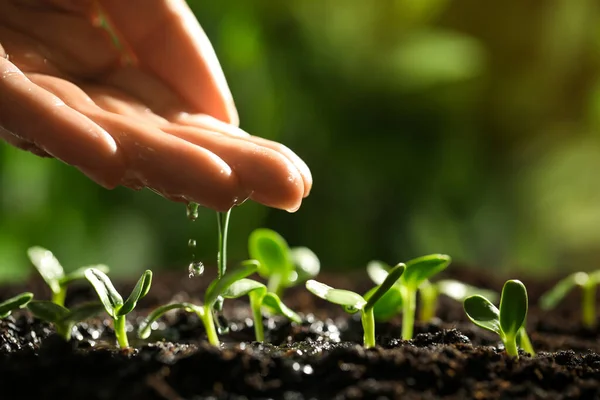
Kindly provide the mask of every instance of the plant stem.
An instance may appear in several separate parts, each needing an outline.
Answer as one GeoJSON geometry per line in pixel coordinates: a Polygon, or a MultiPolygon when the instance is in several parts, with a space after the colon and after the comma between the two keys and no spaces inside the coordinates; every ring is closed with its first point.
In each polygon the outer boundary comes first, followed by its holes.
{"type": "Polygon", "coordinates": [[[63,306],[64,306],[65,301],[66,297],[66,291],[67,293],[66,287],[60,286],[60,291],[56,293],[52,292],[52,302],[58,305],[63,306]]]}
{"type": "Polygon", "coordinates": [[[203,323],[207,335],[208,341],[211,345],[218,347],[220,346],[220,342],[217,334],[214,322],[213,317],[212,311],[210,306],[205,305],[201,308],[202,312],[199,312],[199,310],[195,310],[198,316],[203,323]]]}
{"type": "Polygon", "coordinates": [[[419,290],[420,307],[419,312],[419,320],[423,322],[428,322],[432,320],[435,316],[437,305],[437,300],[438,296],[437,289],[431,284],[425,286],[422,285],[419,290]]]}
{"type": "Polygon", "coordinates": [[[267,288],[269,292],[277,294],[277,296],[281,297],[283,293],[283,288],[281,284],[283,280],[282,274],[276,273],[270,276],[267,283],[267,288]]]}
{"type": "Polygon", "coordinates": [[[582,288],[582,321],[584,326],[588,328],[593,328],[596,322],[596,284],[587,282],[582,288]]]}
{"type": "Polygon", "coordinates": [[[504,341],[505,349],[506,353],[510,356],[516,357],[518,358],[519,357],[518,352],[518,350],[516,342],[516,336],[511,336],[513,337],[506,337],[504,341]]]}
{"type": "Polygon", "coordinates": [[[416,290],[411,288],[403,287],[402,290],[403,305],[402,328],[402,340],[409,340],[413,338],[414,321],[416,304],[416,290]]]}
{"type": "Polygon", "coordinates": [[[126,328],[126,316],[120,316],[114,319],[114,329],[117,341],[119,346],[123,349],[129,347],[129,345],[126,328]]]}
{"type": "Polygon", "coordinates": [[[220,278],[224,275],[226,271],[227,251],[227,241],[229,221],[231,212],[231,209],[226,212],[218,212],[217,215],[219,239],[218,242],[218,278],[220,278]]]}
{"type": "Polygon", "coordinates": [[[520,347],[526,352],[531,354],[531,356],[535,356],[535,352],[531,342],[526,332],[525,328],[521,328],[519,331],[520,347]]]}
{"type": "Polygon", "coordinates": [[[364,347],[369,348],[375,347],[376,343],[375,338],[375,323],[374,316],[373,307],[368,307],[370,308],[361,310],[361,320],[363,328],[364,333],[363,337],[364,347]]]}
{"type": "Polygon", "coordinates": [[[250,305],[254,321],[254,329],[255,333],[256,341],[261,342],[265,342],[264,332],[263,319],[261,309],[262,295],[255,293],[257,291],[253,291],[249,293],[250,305]]]}
{"type": "Polygon", "coordinates": [[[54,325],[55,327],[56,333],[62,337],[67,342],[71,340],[71,335],[73,326],[70,324],[55,323],[54,325]]]}

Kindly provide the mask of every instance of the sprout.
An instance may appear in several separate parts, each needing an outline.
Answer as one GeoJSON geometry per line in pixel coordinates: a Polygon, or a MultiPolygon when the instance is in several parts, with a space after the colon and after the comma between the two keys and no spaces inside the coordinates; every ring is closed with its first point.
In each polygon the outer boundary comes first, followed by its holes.
{"type": "MultiPolygon", "coordinates": [[[[27,250],[30,260],[39,273],[50,288],[52,292],[52,301],[59,305],[64,306],[67,290],[67,286],[73,281],[85,278],[85,271],[93,266],[88,266],[77,269],[71,273],[65,274],[64,269],[51,251],[40,247],[32,247],[27,250]]],[[[97,265],[93,267],[105,273],[108,273],[108,267],[104,265],[97,265]]]]}
{"type": "Polygon", "coordinates": [[[33,294],[29,292],[25,292],[8,299],[5,301],[0,303],[0,319],[6,318],[6,317],[10,316],[12,312],[24,307],[33,299],[33,294]]]}
{"type": "Polygon", "coordinates": [[[260,342],[264,342],[264,330],[261,309],[263,307],[267,308],[273,313],[280,314],[297,323],[301,323],[301,318],[293,311],[286,306],[275,293],[268,292],[266,286],[259,282],[245,278],[235,282],[222,294],[224,298],[238,298],[245,295],[249,295],[250,305],[253,316],[256,340],[260,342]]]}
{"type": "Polygon", "coordinates": [[[443,294],[461,303],[468,297],[478,294],[485,297],[493,303],[498,300],[499,295],[495,291],[480,288],[454,280],[449,279],[442,280],[432,283],[426,280],[419,286],[419,297],[420,301],[419,320],[426,322],[432,320],[435,315],[439,295],[443,294]]]}
{"type": "Polygon", "coordinates": [[[464,308],[468,317],[473,323],[482,328],[489,330],[498,334],[503,342],[506,351],[508,355],[518,357],[517,341],[524,349],[534,355],[533,350],[524,328],[527,314],[528,304],[527,292],[523,283],[517,280],[509,280],[504,285],[501,296],[499,309],[495,306],[487,299],[479,295],[469,296],[464,302],[464,308]]]}
{"type": "MultiPolygon", "coordinates": [[[[403,316],[402,327],[402,339],[407,340],[412,339],[413,335],[416,304],[416,295],[417,291],[422,284],[430,278],[445,269],[450,264],[451,260],[450,256],[439,254],[434,254],[421,257],[411,260],[406,263],[406,270],[400,279],[381,301],[381,305],[376,306],[378,316],[382,319],[387,319],[393,317],[401,308],[403,316]]],[[[375,283],[381,282],[388,276],[387,267],[384,263],[376,261],[372,261],[367,267],[368,274],[375,283]]]]}
{"type": "Polygon", "coordinates": [[[364,333],[364,347],[369,348],[375,346],[375,323],[374,319],[373,308],[377,302],[381,300],[385,295],[404,274],[406,266],[403,264],[399,264],[391,270],[381,285],[368,292],[364,297],[354,292],[347,290],[335,289],[314,280],[310,280],[306,282],[306,288],[315,295],[329,302],[343,306],[346,312],[351,313],[361,312],[361,317],[364,333]]]}
{"type": "Polygon", "coordinates": [[[220,277],[211,282],[205,294],[203,305],[195,305],[187,302],[173,303],[158,307],[149,314],[141,323],[138,328],[138,336],[143,339],[149,338],[152,330],[152,324],[167,312],[176,309],[182,309],[188,312],[196,313],[204,325],[209,343],[215,346],[221,345],[216,330],[213,315],[213,309],[215,304],[225,293],[231,285],[251,275],[257,271],[258,263],[256,260],[245,260],[238,268],[230,270],[220,277]]]}
{"type": "Polygon", "coordinates": [[[305,247],[294,248],[290,249],[284,238],[273,230],[261,228],[251,232],[248,245],[250,257],[259,261],[260,265],[258,271],[259,275],[268,280],[267,288],[269,292],[275,293],[280,297],[284,289],[301,283],[316,276],[319,272],[320,268],[320,263],[316,255],[309,249],[305,247]]]}
{"type": "Polygon", "coordinates": [[[142,275],[126,301],[124,300],[114,287],[108,276],[98,269],[91,268],[85,271],[85,276],[94,288],[106,312],[113,318],[115,334],[118,343],[121,348],[125,348],[129,347],[126,329],[126,315],[132,311],[136,306],[138,301],[146,295],[150,288],[152,280],[152,271],[146,270],[142,275]]]}
{"type": "Polygon", "coordinates": [[[86,303],[70,309],[66,308],[50,301],[33,301],[28,304],[28,309],[32,312],[35,317],[53,324],[57,333],[67,341],[71,339],[72,330],[74,325],[85,320],[93,317],[103,311],[103,306],[100,302],[86,303]]]}
{"type": "Polygon", "coordinates": [[[581,288],[582,292],[582,312],[581,316],[583,325],[588,328],[593,328],[596,323],[596,288],[600,280],[600,270],[592,273],[577,272],[568,276],[559,282],[551,289],[540,297],[539,302],[541,309],[548,310],[555,308],[560,301],[575,287],[581,288]]]}

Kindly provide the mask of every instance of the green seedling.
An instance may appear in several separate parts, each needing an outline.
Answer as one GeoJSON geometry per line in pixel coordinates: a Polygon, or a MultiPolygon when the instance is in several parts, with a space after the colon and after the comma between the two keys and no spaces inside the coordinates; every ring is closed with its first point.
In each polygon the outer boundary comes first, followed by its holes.
{"type": "Polygon", "coordinates": [[[281,297],[284,289],[293,286],[300,284],[318,275],[320,268],[320,262],[316,255],[309,249],[305,247],[290,248],[284,238],[276,232],[272,230],[264,228],[254,230],[249,237],[249,241],[248,245],[250,257],[259,261],[259,267],[258,272],[260,276],[268,280],[267,287],[269,292],[275,293],[281,297]]]}
{"type": "Polygon", "coordinates": [[[364,297],[354,292],[347,290],[335,289],[324,284],[313,280],[306,281],[306,288],[315,295],[329,302],[343,306],[346,312],[351,313],[361,312],[361,318],[364,334],[364,347],[370,348],[375,346],[375,321],[373,311],[375,304],[382,299],[385,295],[404,274],[406,266],[403,264],[399,264],[391,270],[382,284],[370,291],[364,297]]]}
{"type": "MultiPolygon", "coordinates": [[[[389,319],[396,315],[401,309],[402,312],[402,339],[406,340],[413,339],[414,323],[416,308],[416,295],[418,290],[423,283],[433,276],[442,271],[450,264],[451,260],[450,256],[439,254],[434,254],[417,258],[406,262],[406,270],[401,279],[397,281],[393,288],[389,290],[381,301],[375,308],[378,319],[383,320],[389,319]]],[[[375,283],[383,282],[388,275],[388,266],[381,262],[376,261],[372,261],[367,267],[368,274],[375,283]]]]}
{"type": "Polygon", "coordinates": [[[498,300],[499,296],[495,291],[480,288],[454,280],[448,279],[446,280],[440,280],[432,283],[426,279],[419,287],[419,320],[423,322],[431,321],[435,317],[439,295],[442,294],[451,298],[458,302],[463,303],[466,298],[475,295],[479,294],[494,303],[498,300]]]}
{"type": "Polygon", "coordinates": [[[152,273],[149,269],[143,273],[127,300],[124,300],[114,287],[108,276],[99,269],[91,268],[85,271],[85,276],[94,288],[106,312],[114,320],[114,328],[115,334],[118,344],[121,348],[128,348],[129,345],[126,328],[126,315],[130,313],[136,306],[138,301],[145,296],[146,296],[151,286],[152,278],[152,273]]]}
{"type": "Polygon", "coordinates": [[[98,302],[81,304],[71,309],[68,309],[51,301],[33,301],[28,304],[28,309],[32,312],[34,316],[40,319],[53,324],[57,333],[65,339],[65,341],[70,341],[73,328],[76,324],[98,315],[103,309],[103,305],[98,302]]]}
{"type": "Polygon", "coordinates": [[[573,273],[557,283],[554,287],[540,297],[539,302],[540,307],[545,310],[549,310],[555,308],[566,296],[573,288],[578,287],[582,290],[582,296],[581,300],[582,312],[581,316],[583,325],[588,328],[593,328],[596,323],[596,288],[600,280],[600,271],[596,271],[591,273],[579,272],[573,273]]]}
{"type": "Polygon", "coordinates": [[[271,313],[283,315],[292,321],[298,323],[302,322],[300,316],[286,306],[275,293],[268,292],[267,287],[263,284],[254,280],[244,278],[233,283],[223,294],[223,298],[238,298],[248,294],[253,317],[256,341],[262,342],[265,340],[264,333],[264,329],[262,319],[262,307],[267,308],[271,313]]]}
{"type": "Polygon", "coordinates": [[[168,304],[157,308],[144,319],[138,328],[138,336],[143,339],[147,338],[151,335],[152,324],[169,311],[176,309],[182,309],[188,312],[196,313],[199,318],[204,325],[209,343],[215,346],[219,346],[220,344],[216,329],[213,315],[215,303],[225,294],[231,285],[251,275],[257,271],[258,266],[258,262],[254,260],[248,260],[241,263],[238,268],[230,270],[220,277],[211,282],[205,294],[203,306],[185,302],[168,304]]]}
{"type": "Polygon", "coordinates": [[[50,250],[39,247],[30,247],[27,252],[31,262],[50,288],[52,292],[52,301],[59,305],[64,306],[67,290],[67,286],[73,281],[85,279],[85,271],[90,268],[93,267],[105,273],[108,273],[108,267],[104,265],[88,266],[79,268],[67,274],[65,272],[62,266],[50,250]]]}
{"type": "Polygon", "coordinates": [[[511,356],[518,357],[518,343],[524,350],[534,355],[533,349],[524,328],[528,307],[528,300],[526,288],[523,283],[517,280],[509,280],[504,285],[501,296],[499,309],[483,296],[477,295],[468,297],[464,302],[464,309],[469,319],[476,325],[480,327],[494,332],[499,335],[503,343],[507,354],[511,356]]]}
{"type": "Polygon", "coordinates": [[[26,306],[33,298],[33,294],[29,292],[25,292],[8,299],[0,303],[0,319],[10,316],[12,312],[22,308],[26,306]]]}

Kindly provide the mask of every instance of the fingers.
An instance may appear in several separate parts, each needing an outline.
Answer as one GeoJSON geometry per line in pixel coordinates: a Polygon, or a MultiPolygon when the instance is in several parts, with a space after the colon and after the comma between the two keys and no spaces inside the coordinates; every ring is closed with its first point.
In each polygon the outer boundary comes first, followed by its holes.
{"type": "Polygon", "coordinates": [[[22,141],[19,147],[23,147],[24,142],[34,145],[41,150],[65,162],[84,169],[93,168],[111,167],[117,159],[116,155],[117,149],[116,143],[106,131],[84,116],[67,106],[57,97],[33,83],[7,59],[0,57],[0,126],[22,141]]]}
{"type": "Polygon", "coordinates": [[[250,135],[238,128],[215,119],[207,115],[195,114],[196,115],[184,114],[180,114],[174,118],[174,122],[185,125],[193,126],[218,132],[231,137],[243,138],[250,142],[273,150],[285,156],[298,170],[302,177],[304,190],[303,197],[307,197],[312,187],[313,179],[310,170],[304,161],[290,149],[282,144],[259,137],[250,135]]]}
{"type": "Polygon", "coordinates": [[[300,207],[304,192],[303,179],[298,170],[285,156],[278,152],[243,139],[225,136],[219,133],[192,127],[185,127],[173,124],[162,128],[163,131],[206,149],[219,156],[230,165],[237,175],[244,191],[252,199],[265,205],[294,212],[300,207]]]}
{"type": "Polygon", "coordinates": [[[213,48],[204,32],[184,0],[99,0],[100,5],[106,14],[108,20],[135,54],[141,66],[153,73],[166,82],[195,112],[208,114],[226,123],[238,125],[238,117],[232,96],[213,48]]]}
{"type": "Polygon", "coordinates": [[[71,107],[86,115],[96,123],[111,133],[118,145],[124,164],[119,174],[108,171],[101,179],[114,185],[121,184],[136,189],[148,187],[170,199],[178,201],[194,201],[216,210],[223,211],[230,209],[238,199],[245,198],[246,193],[239,183],[238,178],[227,163],[218,156],[208,150],[174,136],[165,134],[152,123],[135,115],[143,111],[121,98],[110,98],[111,91],[104,93],[98,89],[90,90],[93,100],[79,88],[69,82],[47,76],[39,75],[31,77],[35,82],[59,96],[71,107]],[[108,111],[97,106],[103,104],[114,111],[108,111]]]}

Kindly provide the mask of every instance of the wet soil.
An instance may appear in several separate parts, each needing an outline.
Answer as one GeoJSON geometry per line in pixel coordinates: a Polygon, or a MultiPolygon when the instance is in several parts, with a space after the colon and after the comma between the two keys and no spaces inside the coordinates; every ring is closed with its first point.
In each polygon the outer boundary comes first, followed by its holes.
{"type": "MultiPolygon", "coordinates": [[[[522,399],[600,399],[600,329],[584,329],[580,322],[579,292],[572,293],[560,307],[552,313],[542,312],[536,306],[537,299],[555,280],[542,281],[523,279],[531,296],[527,330],[538,353],[535,358],[523,353],[518,360],[505,356],[497,337],[472,325],[465,317],[461,304],[441,296],[437,319],[429,323],[416,323],[414,340],[400,341],[401,318],[376,325],[378,347],[366,350],[361,346],[362,330],[358,316],[345,314],[342,310],[313,296],[302,288],[290,289],[284,296],[286,303],[304,316],[303,324],[294,324],[280,318],[264,318],[268,343],[254,343],[252,322],[246,301],[237,300],[226,303],[225,315],[230,324],[230,333],[221,337],[224,343],[220,349],[209,346],[205,340],[204,328],[195,315],[179,311],[172,312],[160,321],[158,328],[148,341],[136,341],[134,333],[129,333],[133,349],[124,351],[115,348],[111,320],[100,317],[78,325],[69,344],[54,334],[52,326],[32,318],[26,310],[0,321],[0,399],[291,399],[522,399]]],[[[164,274],[157,277],[149,294],[129,317],[130,329],[154,307],[172,301],[199,301],[209,278],[191,279],[179,274],[164,274]]],[[[500,290],[505,279],[455,267],[451,277],[486,288],[500,290]]],[[[368,280],[359,276],[324,276],[319,279],[338,287],[353,288],[359,291],[368,289],[368,280]]],[[[0,288],[0,300],[25,289],[34,291],[41,299],[49,293],[40,281],[35,279],[23,286],[0,288]]],[[[90,288],[83,283],[70,291],[67,301],[71,304],[94,298],[90,288]]],[[[126,283],[117,288],[127,294],[133,284],[126,283]]]]}

